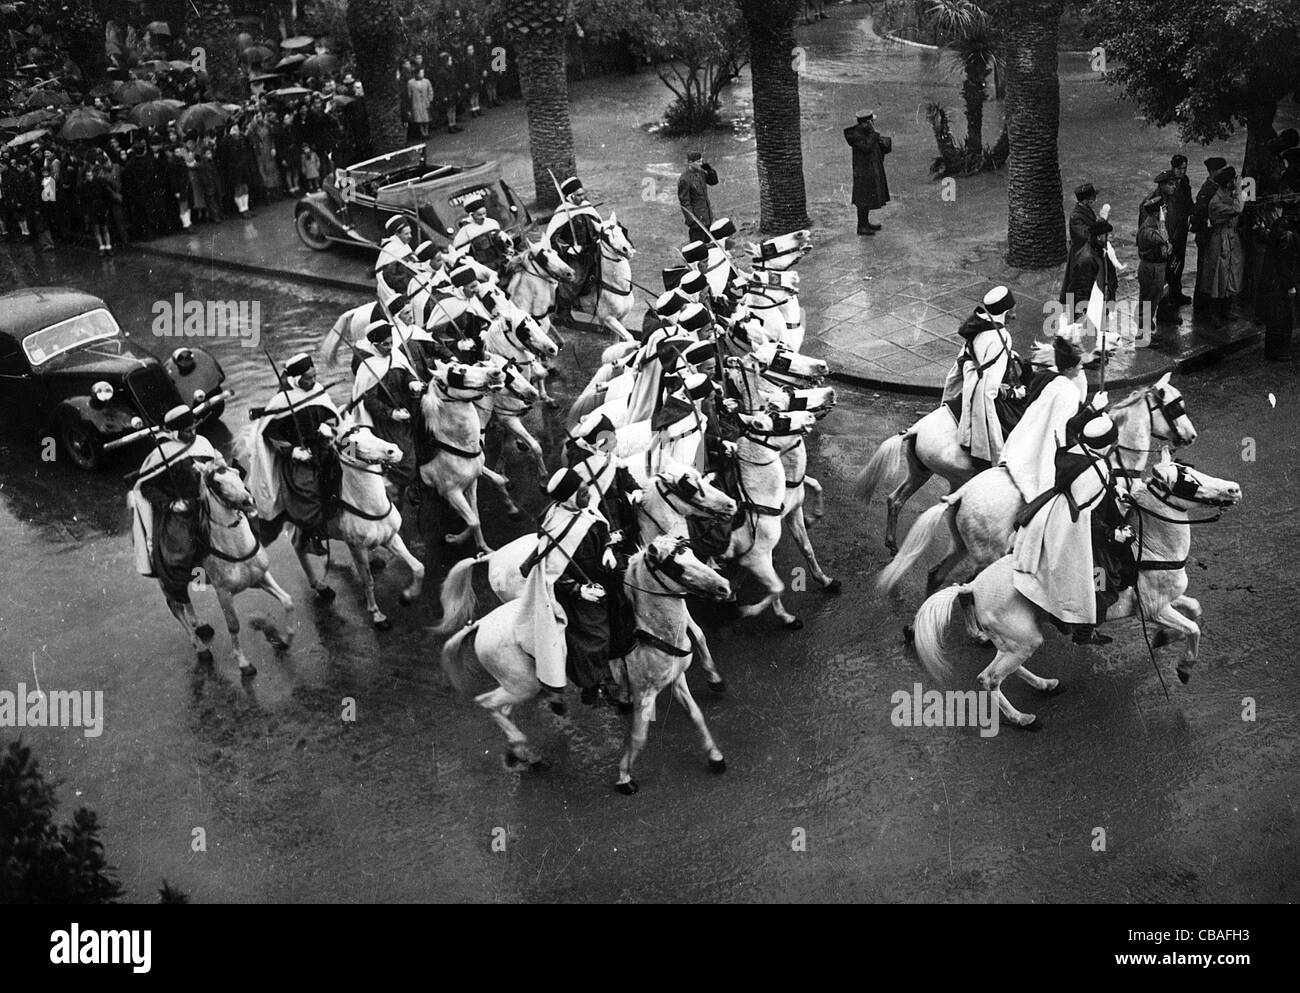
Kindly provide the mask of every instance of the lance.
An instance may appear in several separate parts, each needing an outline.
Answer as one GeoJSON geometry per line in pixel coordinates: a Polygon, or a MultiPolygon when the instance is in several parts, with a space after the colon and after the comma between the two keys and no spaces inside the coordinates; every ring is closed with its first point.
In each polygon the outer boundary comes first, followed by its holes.
{"type": "MultiPolygon", "coordinates": [[[[571,213],[565,208],[566,220],[569,228],[572,241],[572,245],[575,251],[578,249],[576,231],[574,226],[571,213]]],[[[559,201],[559,206],[563,208],[566,203],[561,187],[552,171],[548,166],[547,171],[555,187],[559,201]]]]}
{"type": "Polygon", "coordinates": [[[306,451],[310,451],[306,443],[301,426],[293,414],[293,404],[288,394],[288,387],[286,379],[282,377],[274,359],[267,348],[263,346],[263,351],[269,362],[281,386],[280,393],[284,396],[288,411],[293,421],[300,443],[300,447],[306,451]]]}

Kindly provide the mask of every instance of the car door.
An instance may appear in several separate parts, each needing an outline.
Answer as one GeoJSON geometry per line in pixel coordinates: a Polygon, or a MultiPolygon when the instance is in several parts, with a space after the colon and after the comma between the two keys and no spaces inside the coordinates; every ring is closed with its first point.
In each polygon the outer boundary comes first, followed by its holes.
{"type": "Polygon", "coordinates": [[[30,424],[39,421],[41,414],[43,388],[38,378],[34,376],[18,341],[11,335],[0,331],[0,419],[8,424],[30,424]]]}

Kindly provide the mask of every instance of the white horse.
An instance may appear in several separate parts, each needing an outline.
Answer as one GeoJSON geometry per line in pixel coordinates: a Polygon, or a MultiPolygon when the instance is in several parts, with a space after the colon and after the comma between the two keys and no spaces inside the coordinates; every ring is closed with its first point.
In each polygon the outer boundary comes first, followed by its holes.
{"type": "MultiPolygon", "coordinates": [[[[1155,466],[1151,481],[1134,485],[1127,521],[1139,537],[1137,586],[1123,592],[1107,614],[1107,621],[1135,616],[1159,625],[1153,648],[1183,638],[1188,644],[1176,671],[1185,684],[1199,655],[1199,602],[1185,594],[1189,582],[1185,568],[1191,541],[1190,511],[1198,507],[1227,507],[1239,502],[1243,493],[1237,483],[1216,478],[1168,460],[1155,466]]],[[[1018,728],[1037,728],[1037,716],[1018,711],[999,689],[1004,679],[1015,672],[1040,691],[1052,693],[1059,689],[1059,680],[1039,678],[1022,667],[1041,646],[1049,615],[1017,591],[1013,582],[1012,556],[1007,554],[979,573],[972,583],[947,587],[926,599],[915,617],[915,645],[922,662],[933,678],[951,684],[953,673],[944,635],[956,615],[959,594],[972,593],[974,600],[973,617],[968,617],[967,630],[972,636],[991,641],[998,653],[977,679],[981,687],[993,694],[1002,714],[1018,728]]]]}
{"type": "Polygon", "coordinates": [[[459,544],[473,537],[479,550],[490,551],[483,534],[477,504],[477,485],[485,463],[481,439],[483,427],[475,402],[488,391],[501,389],[505,381],[504,371],[489,363],[470,365],[456,363],[436,367],[432,382],[421,399],[421,410],[428,438],[434,449],[434,455],[419,468],[420,479],[451,505],[466,526],[462,533],[446,535],[447,542],[459,544]]]}
{"type": "Polygon", "coordinates": [[[630,260],[635,256],[636,252],[625,227],[617,221],[616,211],[611,211],[609,218],[600,225],[597,244],[597,268],[595,285],[586,295],[573,301],[573,308],[594,314],[596,322],[625,342],[635,341],[634,337],[627,329],[624,322],[631,312],[634,302],[630,260]]]}
{"type": "MultiPolygon", "coordinates": [[[[1005,466],[998,466],[982,471],[918,517],[898,553],[877,578],[877,592],[890,593],[932,544],[940,531],[940,524],[946,522],[952,545],[947,555],[927,576],[927,594],[938,588],[969,553],[974,563],[974,572],[986,567],[1007,552],[1012,539],[1016,517],[1026,504],[1005,466]]],[[[1193,444],[1198,434],[1184,410],[1180,391],[1170,385],[1168,373],[1153,385],[1136,391],[1106,411],[1118,428],[1117,456],[1127,478],[1140,478],[1151,456],[1167,447],[1177,448],[1193,444]]]]}
{"type": "MultiPolygon", "coordinates": [[[[421,593],[425,571],[423,563],[409,551],[400,534],[402,518],[385,485],[385,469],[400,464],[403,454],[399,447],[377,437],[368,427],[354,424],[336,432],[330,442],[342,468],[338,506],[326,525],[327,537],[347,544],[363,586],[366,608],[376,629],[383,631],[391,629],[391,622],[378,606],[374,592],[374,579],[369,553],[379,548],[385,549],[403,561],[412,574],[411,582],[400,594],[401,605],[409,606],[421,593]]],[[[318,578],[300,532],[293,537],[293,548],[311,587],[320,601],[328,603],[334,599],[334,590],[322,578],[318,578]]],[[[280,527],[268,534],[264,525],[264,540],[273,540],[280,527]]]]}
{"type": "Polygon", "coordinates": [[[540,479],[549,478],[541,445],[522,422],[539,398],[539,392],[527,373],[510,359],[498,366],[504,377],[503,388],[480,395],[474,402],[484,433],[494,423],[501,426],[502,442],[496,470],[484,464],[482,473],[496,488],[506,505],[508,516],[513,520],[519,519],[522,513],[511,497],[512,482],[503,474],[506,467],[507,440],[514,437],[516,445],[530,452],[534,460],[540,479]]]}
{"type": "Polygon", "coordinates": [[[530,380],[536,385],[542,401],[552,408],[559,403],[547,393],[545,383],[548,373],[548,362],[555,359],[558,354],[558,346],[535,319],[519,311],[516,318],[493,320],[482,337],[485,352],[514,362],[528,373],[530,380]]]}
{"type": "MultiPolygon", "coordinates": [[[[279,602],[285,613],[285,631],[282,636],[270,622],[256,618],[250,623],[265,636],[275,651],[288,651],[297,630],[294,602],[269,573],[269,557],[248,516],[256,513],[254,501],[237,470],[218,460],[198,468],[200,480],[199,512],[208,532],[206,553],[201,562],[201,574],[216,593],[231,638],[232,656],[244,677],[254,676],[258,670],[245,655],[239,641],[240,624],[233,599],[246,589],[255,588],[265,591],[279,602]]],[[[191,639],[199,662],[210,666],[213,661],[211,643],[214,633],[212,626],[198,621],[192,603],[181,604],[167,599],[168,607],[191,639]]]]}
{"type": "MultiPolygon", "coordinates": [[[[705,520],[730,519],[737,510],[735,501],[692,467],[674,465],[663,468],[646,488],[637,512],[643,539],[667,535],[675,538],[688,536],[687,517],[705,520]]],[[[519,569],[536,546],[538,536],[529,532],[491,552],[460,560],[451,568],[441,588],[442,620],[432,631],[445,636],[466,623],[477,613],[478,603],[473,584],[473,568],[480,564],[487,564],[489,586],[501,602],[508,602],[522,596],[526,582],[519,569]]],[[[703,642],[703,632],[697,632],[699,639],[703,642]]]]}
{"type": "Polygon", "coordinates": [[[780,343],[797,352],[801,349],[805,335],[805,316],[798,300],[799,275],[795,272],[764,272],[760,270],[751,274],[748,291],[741,301],[751,314],[760,321],[767,341],[780,343]]]}
{"type": "MultiPolygon", "coordinates": [[[[619,767],[617,790],[628,796],[638,789],[632,777],[632,763],[645,742],[658,693],[669,684],[699,730],[712,772],[725,772],[725,763],[689,690],[685,676],[693,652],[687,634],[689,618],[684,600],[688,594],[722,601],[731,595],[729,583],[693,555],[685,541],[661,536],[631,559],[625,574],[625,587],[634,609],[638,634],[635,647],[622,659],[611,662],[612,674],[624,687],[632,703],[633,721],[619,767]]],[[[512,708],[535,697],[540,689],[534,660],[519,643],[519,632],[526,622],[519,615],[519,599],[502,605],[449,638],[441,650],[441,665],[458,691],[468,692],[474,662],[498,683],[498,687],[475,696],[475,701],[489,712],[508,738],[507,763],[512,766],[524,763],[537,770],[549,766],[510,718],[512,708]]]]}
{"type": "Polygon", "coordinates": [[[811,233],[809,229],[801,229],[768,239],[760,244],[748,243],[751,259],[756,269],[764,269],[774,271],[782,271],[790,269],[812,249],[813,245],[811,233]]]}
{"type": "Polygon", "coordinates": [[[555,308],[557,290],[560,283],[571,283],[575,277],[574,272],[549,245],[542,241],[526,241],[524,248],[508,260],[505,267],[505,292],[513,304],[536,321],[548,337],[556,337],[558,333],[553,327],[552,318],[555,308]]]}

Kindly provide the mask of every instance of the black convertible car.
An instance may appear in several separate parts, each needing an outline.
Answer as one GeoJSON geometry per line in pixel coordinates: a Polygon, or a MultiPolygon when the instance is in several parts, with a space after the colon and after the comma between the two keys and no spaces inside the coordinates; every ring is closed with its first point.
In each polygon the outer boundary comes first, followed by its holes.
{"type": "Polygon", "coordinates": [[[94,470],[104,463],[106,451],[147,439],[151,425],[160,425],[167,410],[182,403],[193,406],[200,420],[220,417],[230,392],[223,388],[225,374],[214,358],[201,347],[176,348],[164,362],[128,341],[105,303],[93,295],[61,287],[26,288],[0,295],[0,421],[36,430],[39,436],[56,438],[66,456],[83,469],[94,470]]]}

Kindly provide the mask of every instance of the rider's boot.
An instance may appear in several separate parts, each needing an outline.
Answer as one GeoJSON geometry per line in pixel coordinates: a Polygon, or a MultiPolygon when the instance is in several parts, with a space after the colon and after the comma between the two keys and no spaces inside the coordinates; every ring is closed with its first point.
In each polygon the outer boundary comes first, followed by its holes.
{"type": "Polygon", "coordinates": [[[1094,625],[1088,624],[1075,624],[1072,633],[1072,642],[1077,645],[1106,645],[1112,642],[1113,638],[1097,632],[1094,625]]]}
{"type": "Polygon", "coordinates": [[[555,688],[541,682],[541,698],[548,705],[552,712],[559,716],[564,716],[567,710],[564,698],[564,688],[555,688]]]}

